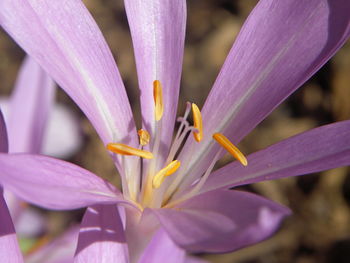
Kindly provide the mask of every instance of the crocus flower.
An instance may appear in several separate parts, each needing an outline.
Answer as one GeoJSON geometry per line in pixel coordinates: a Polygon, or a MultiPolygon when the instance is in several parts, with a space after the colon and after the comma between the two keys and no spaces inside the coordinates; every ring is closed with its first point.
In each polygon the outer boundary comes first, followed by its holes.
{"type": "MultiPolygon", "coordinates": [[[[70,155],[77,150],[81,142],[78,123],[74,118],[70,112],[54,103],[55,86],[53,81],[32,58],[26,57],[20,69],[15,86],[10,98],[2,98],[1,105],[8,131],[9,149],[9,153],[17,153],[21,152],[37,154],[44,152],[51,156],[60,157],[70,155]],[[57,122],[61,127],[54,132],[52,125],[58,125],[52,121],[57,122]],[[62,144],[62,138],[66,142],[62,144]]],[[[22,201],[5,189],[4,195],[17,231],[22,236],[31,236],[43,230],[45,226],[43,219],[37,212],[29,207],[24,206],[22,201]]]]}
{"type": "MultiPolygon", "coordinates": [[[[0,217],[1,221],[0,228],[0,257],[4,263],[8,263],[12,262],[15,263],[19,263],[23,262],[22,255],[19,248],[15,231],[12,220],[9,213],[6,203],[3,197],[3,190],[0,184],[0,217]]],[[[0,110],[0,151],[5,153],[8,151],[8,147],[7,132],[5,124],[2,113],[0,110]]]]}
{"type": "Polygon", "coordinates": [[[70,209],[95,205],[88,209],[83,221],[76,258],[77,262],[111,261],[117,257],[121,263],[130,260],[125,255],[125,239],[129,244],[129,253],[132,263],[143,257],[142,252],[147,243],[164,230],[177,245],[191,252],[226,252],[252,244],[268,237],[277,227],[281,219],[290,212],[287,208],[252,194],[228,189],[242,184],[310,173],[350,164],[350,121],[341,122],[312,130],[286,140],[245,158],[235,145],[289,95],[308,79],[339,49],[349,36],[349,14],[350,4],[347,0],[331,1],[324,0],[286,1],[261,0],[249,16],[235,42],[203,107],[202,114],[193,103],[194,125],[190,125],[186,120],[191,108],[187,107],[184,117],[180,119],[180,131],[172,141],[179,87],[185,31],[186,3],[182,0],[156,0],[152,1],[124,0],[134,46],[141,97],[143,127],[138,136],[122,80],[106,43],[96,24],[80,0],[49,1],[45,0],[1,0],[0,5],[0,23],[25,51],[34,57],[65,91],[73,98],[93,124],[104,143],[110,151],[122,179],[123,193],[93,174],[73,164],[43,156],[20,154],[0,156],[0,182],[26,200],[50,209],[70,209]],[[214,163],[225,153],[225,148],[239,160],[211,173],[214,163]],[[186,134],[193,133],[185,142],[186,134]],[[119,231],[122,226],[126,232],[119,231]]]}
{"type": "MultiPolygon", "coordinates": [[[[1,105],[6,107],[7,111],[6,122],[8,126],[6,127],[1,113],[0,124],[0,128],[1,151],[35,153],[39,153],[42,148],[43,139],[47,122],[47,118],[53,105],[54,84],[52,80],[40,67],[33,59],[27,57],[21,67],[11,99],[4,99],[1,105]]],[[[0,233],[1,245],[1,256],[2,262],[23,262],[22,256],[18,248],[15,231],[12,222],[12,220],[18,233],[22,236],[31,236],[42,230],[45,225],[43,217],[38,214],[29,207],[23,205],[23,201],[5,189],[3,198],[3,192],[1,187],[1,201],[0,199],[1,211],[0,216],[2,224],[0,233]],[[8,212],[7,207],[10,209],[11,218],[8,212]],[[10,246],[6,243],[9,242],[10,246]]],[[[45,238],[46,245],[42,245],[39,241],[35,246],[35,250],[31,249],[30,254],[25,256],[25,261],[35,263],[64,263],[73,262],[73,257],[77,242],[78,234],[78,227],[72,227],[60,237],[50,242],[45,238]]],[[[74,122],[74,127],[78,125],[74,122]]]]}

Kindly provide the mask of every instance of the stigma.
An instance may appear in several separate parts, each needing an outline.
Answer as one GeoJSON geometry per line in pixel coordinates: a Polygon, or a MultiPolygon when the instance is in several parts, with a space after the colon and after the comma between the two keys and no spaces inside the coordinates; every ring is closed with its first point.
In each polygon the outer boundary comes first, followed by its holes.
{"type": "Polygon", "coordinates": [[[217,142],[226,150],[235,158],[244,166],[248,166],[248,162],[246,158],[242,152],[234,145],[229,141],[229,139],[222,134],[220,133],[214,133],[213,135],[213,139],[217,142]]]}

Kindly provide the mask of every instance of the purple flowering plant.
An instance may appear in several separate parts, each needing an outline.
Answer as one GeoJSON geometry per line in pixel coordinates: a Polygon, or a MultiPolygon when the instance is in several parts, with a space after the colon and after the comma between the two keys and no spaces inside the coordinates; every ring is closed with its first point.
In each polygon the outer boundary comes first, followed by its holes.
{"type": "MultiPolygon", "coordinates": [[[[6,126],[0,111],[0,152],[21,153],[40,153],[47,124],[46,120],[53,103],[54,84],[52,80],[31,57],[27,57],[21,67],[12,96],[7,102],[7,107],[6,126]]],[[[9,262],[14,263],[18,262],[37,263],[67,263],[74,262],[74,253],[77,245],[79,229],[78,226],[73,226],[58,237],[54,239],[46,237],[42,240],[39,239],[37,243],[29,250],[22,255],[18,246],[15,230],[16,229],[17,235],[24,231],[27,233],[38,227],[44,228],[43,219],[38,214],[31,219],[26,216],[28,208],[24,208],[21,200],[8,191],[4,191],[5,201],[1,193],[0,206],[0,217],[2,223],[0,227],[0,257],[3,263],[9,262]],[[25,220],[26,226],[21,222],[25,220]]],[[[152,260],[152,262],[163,262],[167,259],[155,253],[155,249],[161,249],[168,254],[171,253],[174,262],[198,263],[203,261],[186,255],[185,251],[176,246],[168,236],[164,232],[158,234],[150,245],[145,253],[147,260],[152,260]],[[161,242],[162,246],[157,244],[161,242]]],[[[58,153],[67,152],[67,147],[62,147],[66,150],[58,152],[51,149],[51,153],[58,153]]],[[[70,119],[63,115],[63,120],[70,121],[70,119]]]]}
{"type": "Polygon", "coordinates": [[[271,235],[277,228],[281,220],[290,213],[288,208],[250,193],[228,189],[245,184],[315,172],[350,164],[350,121],[344,121],[320,127],[290,138],[246,157],[235,146],[275,108],[331,58],[350,36],[350,3],[345,0],[333,1],[327,0],[287,1],[260,0],[243,26],[223,66],[201,111],[195,104],[188,104],[184,116],[177,119],[181,126],[173,138],[180,82],[185,33],[186,2],[182,0],[124,1],[133,41],[139,83],[143,128],[137,132],[123,83],[111,53],[96,23],[80,0],[0,0],[0,24],[28,54],[32,56],[75,101],[93,124],[114,161],[122,181],[122,191],[88,171],[71,163],[48,157],[30,154],[0,154],[0,183],[27,201],[51,209],[74,209],[89,206],[82,222],[75,262],[109,262],[117,257],[120,262],[145,262],[155,254],[162,254],[161,248],[144,254],[147,244],[163,244],[156,239],[162,235],[189,252],[228,252],[260,241],[271,235]],[[216,171],[211,170],[227,150],[239,161],[231,163],[216,171]],[[193,126],[186,120],[192,109],[194,122],[193,126]]]}
{"type": "MultiPolygon", "coordinates": [[[[3,101],[2,104],[6,109],[5,123],[2,113],[0,111],[0,128],[1,152],[17,153],[21,152],[37,154],[43,149],[44,137],[46,130],[48,116],[52,108],[55,89],[53,81],[40,67],[33,59],[27,57],[24,61],[20,70],[13,93],[9,99],[3,101]]],[[[38,231],[42,231],[45,226],[43,217],[23,205],[23,201],[5,189],[1,188],[0,211],[1,224],[0,229],[0,242],[1,246],[0,253],[1,262],[23,262],[23,258],[17,243],[15,228],[20,235],[35,235],[38,231]]],[[[44,262],[48,263],[69,262],[73,262],[74,251],[76,246],[78,234],[78,226],[69,228],[62,236],[54,240],[47,240],[47,244],[41,244],[39,240],[34,249],[27,251],[24,256],[25,262],[32,263],[44,262]]],[[[62,115],[63,119],[67,120],[66,116],[62,115]]],[[[46,148],[50,149],[50,145],[46,148]]]]}

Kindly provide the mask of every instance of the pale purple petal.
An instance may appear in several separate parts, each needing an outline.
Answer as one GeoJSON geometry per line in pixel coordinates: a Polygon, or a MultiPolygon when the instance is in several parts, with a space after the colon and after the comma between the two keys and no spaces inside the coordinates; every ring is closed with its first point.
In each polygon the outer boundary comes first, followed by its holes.
{"type": "Polygon", "coordinates": [[[52,156],[58,158],[63,158],[65,159],[70,157],[78,151],[81,147],[83,143],[83,135],[80,121],[74,112],[63,104],[56,103],[53,107],[49,117],[47,128],[44,137],[42,153],[46,155],[52,156]]]}
{"type": "Polygon", "coordinates": [[[4,199],[2,195],[2,189],[0,186],[0,217],[1,221],[0,228],[0,256],[1,262],[6,263],[18,263],[23,262],[22,255],[19,248],[15,231],[8,209],[4,199]]]}
{"type": "Polygon", "coordinates": [[[137,144],[137,138],[132,114],[122,80],[112,55],[98,27],[81,0],[65,0],[59,1],[37,0],[5,0],[0,2],[0,23],[3,27],[28,54],[32,56],[75,101],[91,121],[104,142],[119,141],[131,144],[137,144]]]}
{"type": "Polygon", "coordinates": [[[31,57],[27,57],[23,63],[17,78],[15,88],[11,96],[9,108],[8,129],[9,133],[9,152],[13,153],[17,152],[36,153],[40,153],[42,146],[43,136],[45,131],[49,113],[53,102],[55,89],[53,80],[43,70],[31,57]]]}
{"type": "Polygon", "coordinates": [[[70,228],[61,235],[43,247],[33,253],[25,257],[26,263],[73,263],[74,252],[75,252],[77,246],[79,229],[77,226],[75,226],[70,228]]]}
{"type": "Polygon", "coordinates": [[[133,42],[138,74],[143,122],[143,126],[154,136],[155,132],[155,120],[153,90],[153,80],[160,80],[162,84],[163,90],[164,112],[162,120],[162,152],[166,153],[170,143],[174,126],[179,92],[181,72],[184,47],[186,16],[186,1],[182,0],[158,0],[154,1],[132,0],[124,0],[133,42]]]}
{"type": "Polygon", "coordinates": [[[121,193],[117,189],[107,182],[90,172],[80,167],[70,163],[49,157],[36,155],[18,154],[0,154],[0,183],[8,190],[12,192],[25,201],[50,209],[72,209],[84,207],[95,204],[102,203],[126,202],[123,198],[121,193]]]}
{"type": "Polygon", "coordinates": [[[45,220],[44,216],[37,210],[27,205],[24,201],[20,199],[11,192],[4,189],[4,198],[8,207],[9,211],[17,233],[21,237],[28,237],[33,238],[31,237],[37,236],[43,233],[47,226],[47,222],[45,220]]]}
{"type": "Polygon", "coordinates": [[[180,246],[191,252],[226,252],[235,250],[261,241],[267,238],[276,230],[279,225],[281,220],[290,213],[289,209],[278,204],[258,196],[245,192],[230,190],[218,190],[199,195],[182,203],[175,208],[171,209],[164,208],[153,210],[155,214],[164,228],[175,242],[180,246]]]}
{"type": "Polygon", "coordinates": [[[350,165],[350,121],[345,121],[323,126],[290,138],[269,147],[263,150],[248,156],[248,166],[244,167],[237,162],[229,164],[210,175],[209,179],[202,189],[202,192],[208,191],[219,188],[227,188],[256,182],[306,174],[343,166],[350,165]]]}
{"type": "Polygon", "coordinates": [[[7,130],[4,119],[3,115],[0,109],[0,152],[8,152],[8,139],[7,130]]]}
{"type": "MultiPolygon", "coordinates": [[[[196,152],[186,154],[181,158],[187,160],[192,155],[191,165],[201,159],[203,163],[210,162],[217,146],[212,139],[213,132],[222,132],[234,142],[238,142],[288,96],[316,72],[339,49],[349,36],[350,30],[350,2],[346,0],[333,1],[325,0],[298,1],[292,0],[281,1],[267,0],[261,0],[248,18],[234,44],[225,62],[210,94],[203,108],[204,140],[195,146],[196,152]]],[[[199,176],[202,171],[192,172],[193,176],[199,176]]],[[[194,179],[188,178],[188,182],[194,179]]]]}
{"type": "Polygon", "coordinates": [[[124,233],[123,225],[116,206],[103,206],[101,205],[88,208],[84,216],[81,226],[76,254],[74,262],[85,263],[97,263],[95,262],[107,263],[112,262],[125,263],[129,263],[127,245],[124,233]]]}
{"type": "Polygon", "coordinates": [[[185,263],[186,254],[185,250],[177,246],[169,236],[165,230],[161,228],[154,236],[150,243],[145,250],[140,259],[137,263],[149,263],[147,262],[161,263],[165,262],[170,263],[185,263]]]}

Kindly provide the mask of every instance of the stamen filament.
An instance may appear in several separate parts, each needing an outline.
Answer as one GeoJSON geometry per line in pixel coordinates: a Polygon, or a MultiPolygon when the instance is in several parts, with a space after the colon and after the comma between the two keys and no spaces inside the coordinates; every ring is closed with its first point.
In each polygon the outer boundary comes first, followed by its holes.
{"type": "Polygon", "coordinates": [[[138,156],[147,159],[153,159],[153,155],[152,153],[148,151],[142,150],[135,148],[129,146],[121,143],[108,143],[106,147],[108,150],[118,154],[125,155],[129,155],[138,156]]]}
{"type": "Polygon", "coordinates": [[[140,129],[139,131],[138,129],[139,141],[141,146],[144,146],[148,144],[150,140],[150,135],[146,130],[142,129],[140,129]]]}
{"type": "Polygon", "coordinates": [[[153,93],[155,105],[155,117],[156,121],[162,120],[161,119],[163,114],[164,108],[163,101],[162,88],[161,84],[159,80],[155,80],[153,83],[153,93]]]}
{"type": "Polygon", "coordinates": [[[188,193],[183,194],[182,193],[180,198],[175,200],[175,201],[169,203],[164,207],[170,207],[176,204],[192,197],[198,193],[201,189],[207,180],[212,171],[214,167],[214,166],[219,159],[222,149],[220,149],[216,154],[212,160],[210,165],[204,174],[193,187],[188,193]]]}
{"type": "Polygon", "coordinates": [[[244,166],[247,166],[248,164],[247,160],[243,153],[234,145],[229,141],[229,139],[222,134],[220,133],[214,133],[213,136],[214,140],[215,140],[225,149],[235,158],[244,166]]]}
{"type": "Polygon", "coordinates": [[[177,171],[181,164],[180,161],[176,160],[174,160],[164,168],[159,171],[153,178],[153,188],[159,188],[163,182],[165,178],[165,177],[169,176],[177,171]]]}
{"type": "Polygon", "coordinates": [[[194,127],[199,131],[197,132],[193,132],[194,137],[197,142],[199,142],[202,140],[203,136],[203,126],[201,113],[198,107],[195,103],[192,103],[192,111],[193,115],[194,127]]]}

